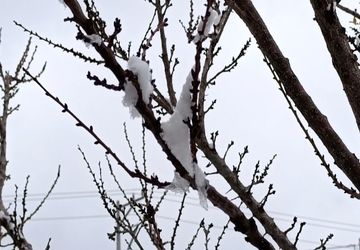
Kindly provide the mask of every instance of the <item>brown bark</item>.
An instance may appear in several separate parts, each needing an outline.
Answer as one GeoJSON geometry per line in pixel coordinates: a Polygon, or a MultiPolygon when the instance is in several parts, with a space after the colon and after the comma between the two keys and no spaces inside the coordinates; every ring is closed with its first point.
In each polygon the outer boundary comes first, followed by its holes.
{"type": "MultiPolygon", "coordinates": [[[[118,80],[121,88],[125,82],[125,74],[124,70],[116,60],[116,59],[110,48],[106,46],[103,43],[99,46],[95,47],[96,51],[104,58],[105,62],[105,66],[111,70],[118,80]]],[[[87,18],[84,14],[79,3],[75,0],[64,0],[64,2],[69,8],[73,14],[73,21],[80,25],[83,30],[88,34],[86,35],[98,34],[94,27],[90,19],[87,18]]]]}
{"type": "Polygon", "coordinates": [[[201,139],[200,137],[199,143],[199,147],[204,153],[207,159],[209,159],[215,167],[221,176],[225,179],[232,189],[240,198],[246,205],[250,210],[255,218],[260,221],[261,224],[264,228],[267,234],[269,234],[272,238],[278,245],[282,249],[297,249],[292,242],[290,242],[285,233],[280,230],[277,226],[274,221],[254,198],[249,191],[239,180],[236,175],[227,165],[224,159],[218,155],[216,151],[210,148],[203,133],[201,139]]]}
{"type": "MultiPolygon", "coordinates": [[[[125,72],[116,61],[111,50],[106,47],[103,43],[101,46],[96,46],[95,48],[105,61],[105,66],[111,69],[120,82],[124,81],[126,77],[130,78],[138,91],[138,100],[136,107],[143,118],[145,126],[150,130],[174,167],[179,174],[190,182],[192,187],[196,189],[195,180],[191,177],[189,175],[178,159],[173,155],[170,149],[162,137],[162,131],[160,121],[155,116],[153,112],[142,100],[141,91],[135,78],[133,78],[131,72],[125,72]]],[[[215,188],[210,185],[207,191],[208,199],[216,206],[229,216],[230,220],[234,223],[236,230],[241,232],[246,235],[246,240],[259,249],[270,250],[275,249],[272,245],[259,231],[253,218],[247,219],[246,217],[239,208],[228,199],[219,193],[215,188]]],[[[76,0],[64,0],[64,1],[70,9],[74,16],[73,20],[85,30],[87,34],[96,34],[91,25],[83,13],[80,6],[76,0]]],[[[285,247],[284,249],[294,249],[285,247]]]]}
{"type": "Polygon", "coordinates": [[[357,58],[353,53],[349,45],[348,39],[345,33],[345,30],[340,23],[335,12],[331,10],[327,10],[328,3],[323,0],[310,0],[315,14],[315,18],[320,28],[328,49],[331,56],[333,65],[339,76],[356,120],[357,125],[360,131],[360,71],[358,65],[357,58]]]}
{"type": "MultiPolygon", "coordinates": [[[[275,249],[270,242],[263,237],[259,232],[256,225],[254,218],[247,219],[240,209],[236,206],[229,200],[225,197],[220,194],[213,186],[209,186],[207,192],[208,198],[213,204],[213,205],[217,207],[223,211],[229,216],[231,221],[235,226],[235,230],[240,232],[246,235],[245,240],[247,241],[257,248],[262,250],[271,249],[275,249]]],[[[295,248],[286,248],[289,249],[297,249],[295,248]]]]}
{"type": "MultiPolygon", "coordinates": [[[[310,126],[318,136],[333,158],[336,164],[345,174],[357,189],[360,190],[360,165],[359,160],[346,146],[327,120],[326,116],[322,114],[301,84],[291,67],[289,61],[282,53],[270,33],[261,17],[250,0],[227,0],[226,2],[234,9],[237,14],[245,23],[256,40],[261,50],[270,62],[282,83],[287,94],[295,104],[310,126]]],[[[358,95],[354,93],[354,98],[358,95]]]]}

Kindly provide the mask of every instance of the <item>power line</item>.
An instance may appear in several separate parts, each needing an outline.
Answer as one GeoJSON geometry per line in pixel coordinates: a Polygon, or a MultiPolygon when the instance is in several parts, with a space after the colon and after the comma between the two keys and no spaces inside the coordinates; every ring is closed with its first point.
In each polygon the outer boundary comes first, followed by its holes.
{"type": "MultiPolygon", "coordinates": [[[[310,222],[306,222],[306,225],[316,227],[326,228],[330,229],[334,229],[340,231],[344,231],[356,233],[360,233],[360,230],[352,229],[348,228],[340,227],[329,225],[314,223],[310,222]]],[[[274,217],[275,220],[283,221],[287,221],[292,222],[292,220],[288,219],[286,219],[274,217]]]]}
{"type": "MultiPolygon", "coordinates": [[[[98,192],[96,191],[70,191],[66,192],[57,192],[51,193],[50,198],[49,196],[48,200],[60,199],[63,199],[75,197],[83,198],[94,197],[98,196],[98,192]]],[[[34,193],[32,194],[27,194],[27,200],[30,201],[35,201],[42,200],[46,193],[34,193]]],[[[3,196],[5,201],[12,201],[15,197],[15,195],[11,194],[9,195],[5,195],[3,196]]],[[[122,192],[118,189],[107,190],[108,195],[109,194],[122,194],[122,192]]],[[[140,193],[139,189],[135,188],[130,188],[132,189],[124,189],[125,192],[140,193]]],[[[18,196],[18,201],[22,198],[18,196]]]]}
{"type": "MultiPolygon", "coordinates": [[[[308,220],[312,220],[326,223],[333,224],[341,225],[345,226],[354,227],[358,227],[360,230],[360,226],[359,224],[355,224],[351,223],[337,221],[325,219],[315,218],[316,217],[302,216],[296,216],[299,219],[308,220]]],[[[285,216],[294,217],[294,215],[288,214],[289,213],[278,212],[270,210],[268,212],[272,213],[273,214],[281,215],[285,216]]]]}
{"type": "Polygon", "coordinates": [[[67,216],[63,216],[45,217],[35,217],[32,219],[30,220],[35,222],[38,221],[53,221],[72,220],[76,220],[93,219],[97,219],[112,218],[108,215],[104,214],[100,214],[96,215],[81,215],[67,216]]]}
{"type": "MultiPolygon", "coordinates": [[[[104,214],[96,214],[92,215],[86,215],[66,216],[46,217],[33,218],[32,221],[39,221],[37,222],[44,221],[52,221],[73,220],[77,220],[98,219],[110,219],[112,218],[108,215],[104,214]]],[[[183,223],[198,226],[200,222],[192,220],[182,219],[181,218],[180,223],[183,223]]],[[[157,218],[165,220],[174,222],[176,219],[168,216],[165,216],[157,215],[157,218]]],[[[315,241],[307,240],[303,239],[299,239],[300,242],[311,244],[319,244],[319,242],[315,241]]],[[[213,225],[213,228],[219,229],[223,230],[223,226],[215,225],[213,225]]],[[[233,228],[229,227],[228,230],[232,231],[236,231],[233,228]]],[[[330,244],[328,245],[336,247],[336,245],[330,244]]],[[[128,216],[132,216],[134,215],[130,215],[128,216]]]]}
{"type": "MultiPolygon", "coordinates": [[[[298,215],[298,216],[287,213],[280,212],[269,210],[268,212],[271,214],[283,216],[287,217],[291,217],[291,219],[287,218],[274,217],[274,219],[281,221],[287,221],[292,222],[292,218],[297,217],[298,219],[307,220],[306,224],[310,226],[318,227],[336,229],[334,230],[346,231],[356,233],[360,233],[360,225],[358,224],[337,221],[305,216],[298,215]],[[344,228],[349,226],[356,229],[344,228]],[[313,223],[315,222],[320,222],[325,224],[313,223]],[[338,227],[338,225],[345,226],[343,227],[338,227]]],[[[68,192],[58,192],[52,193],[48,200],[69,200],[74,199],[95,198],[100,196],[96,191],[70,191],[68,192]]],[[[34,193],[28,195],[27,201],[39,201],[43,199],[44,193],[34,193]]],[[[115,196],[124,194],[121,191],[117,189],[107,190],[107,194],[115,196]]],[[[136,193],[141,194],[140,190],[136,188],[132,188],[126,189],[124,191],[132,194],[136,193]]],[[[15,198],[15,195],[4,195],[5,201],[13,201],[9,198],[15,198]]],[[[184,204],[198,207],[198,203],[194,203],[186,201],[184,204]]],[[[165,198],[166,201],[178,203],[179,200],[169,198],[165,198]]],[[[194,197],[187,197],[187,200],[199,201],[194,197]]],[[[168,196],[178,197],[176,194],[168,193],[168,196]]],[[[155,193],[163,194],[163,192],[155,190],[155,193]]],[[[210,207],[208,209],[217,210],[215,207],[210,207]]],[[[69,218],[65,216],[66,217],[58,217],[61,218],[69,218]]],[[[155,198],[159,198],[160,197],[152,196],[155,198]]]]}

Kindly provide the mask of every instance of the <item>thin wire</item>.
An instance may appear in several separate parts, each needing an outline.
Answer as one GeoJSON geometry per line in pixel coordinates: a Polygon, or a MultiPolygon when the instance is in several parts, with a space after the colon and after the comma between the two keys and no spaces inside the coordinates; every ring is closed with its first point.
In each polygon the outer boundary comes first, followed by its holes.
{"type": "MultiPolygon", "coordinates": [[[[360,225],[358,224],[349,223],[337,221],[324,219],[314,218],[316,217],[302,216],[296,216],[299,219],[308,220],[312,220],[326,223],[333,224],[342,225],[352,227],[359,227],[360,229],[360,225]]],[[[270,210],[268,212],[272,214],[281,215],[285,216],[294,217],[294,215],[288,214],[289,213],[278,212],[270,210]]]]}
{"type": "MultiPolygon", "coordinates": [[[[44,217],[34,218],[31,220],[35,222],[38,221],[38,222],[45,221],[55,221],[70,220],[74,220],[95,219],[110,219],[112,218],[108,215],[104,214],[99,214],[95,215],[86,215],[68,216],[48,217],[44,217]]],[[[181,223],[189,224],[194,225],[199,225],[199,222],[191,220],[181,219],[181,223]]],[[[158,215],[156,217],[160,219],[171,221],[175,220],[176,219],[171,217],[158,215]]],[[[319,244],[319,242],[315,241],[307,240],[303,239],[299,239],[300,242],[311,244],[319,244]]],[[[222,229],[223,229],[223,226],[213,225],[213,228],[222,229]]],[[[329,246],[337,247],[337,246],[333,244],[329,244],[329,246]]],[[[228,228],[228,230],[235,231],[233,228],[228,228]]]]}
{"type": "MultiPolygon", "coordinates": [[[[273,218],[280,221],[292,221],[295,216],[299,219],[310,221],[322,222],[327,224],[320,224],[311,222],[307,222],[307,225],[317,227],[336,229],[336,230],[352,232],[356,233],[360,233],[360,224],[349,223],[337,221],[318,218],[306,216],[298,216],[287,213],[280,212],[269,210],[268,212],[271,214],[283,216],[287,217],[291,217],[291,219],[276,217],[273,218]],[[336,225],[358,228],[358,230],[354,229],[341,227],[337,227],[336,225]]],[[[67,192],[56,192],[51,195],[47,200],[67,200],[76,199],[93,198],[98,197],[98,193],[95,191],[71,191],[67,192]]],[[[37,201],[41,200],[45,193],[35,193],[27,195],[27,201],[37,201]]],[[[107,191],[109,195],[110,194],[114,196],[121,195],[123,194],[117,189],[112,189],[107,191]]],[[[135,188],[125,189],[126,192],[134,194],[139,194],[142,192],[135,188]]],[[[13,202],[14,195],[4,195],[4,201],[9,202],[13,202]]],[[[165,198],[166,201],[178,203],[178,200],[169,198],[165,198]]],[[[186,201],[186,205],[198,206],[198,203],[193,203],[186,201]]],[[[198,201],[197,197],[190,197],[190,196],[186,199],[189,200],[198,201]]],[[[175,194],[169,193],[168,196],[179,197],[179,196],[175,194]]],[[[215,207],[210,207],[208,209],[217,210],[215,207]]],[[[163,193],[160,191],[155,190],[154,192],[159,193],[163,193]]]]}

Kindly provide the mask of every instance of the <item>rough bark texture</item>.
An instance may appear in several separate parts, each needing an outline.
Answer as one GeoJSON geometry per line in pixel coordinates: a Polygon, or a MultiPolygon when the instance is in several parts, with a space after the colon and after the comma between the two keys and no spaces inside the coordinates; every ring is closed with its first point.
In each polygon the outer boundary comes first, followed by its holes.
{"type": "MultiPolygon", "coordinates": [[[[256,40],[261,50],[271,63],[284,86],[287,94],[295,104],[310,126],[315,132],[334,159],[335,163],[345,174],[357,189],[360,190],[360,166],[359,159],[348,149],[339,136],[332,127],[325,116],[320,111],[305,90],[294,73],[287,58],[283,55],[267,28],[261,17],[250,0],[227,0],[226,2],[234,9],[237,14],[245,23],[256,40]]],[[[359,98],[357,93],[360,89],[357,89],[352,98],[359,98]]]]}
{"type": "Polygon", "coordinates": [[[248,189],[240,182],[236,175],[231,170],[227,165],[224,159],[218,155],[216,151],[210,148],[208,142],[207,144],[206,139],[203,135],[199,142],[199,147],[204,153],[207,159],[209,159],[216,168],[220,175],[224,177],[224,178],[231,187],[231,189],[235,192],[251,211],[256,219],[260,221],[261,224],[264,228],[267,234],[269,234],[276,243],[283,249],[297,249],[292,242],[290,242],[285,233],[280,230],[275,223],[273,219],[266,212],[259,203],[254,198],[250,193],[248,189]]]}
{"type": "MultiPolygon", "coordinates": [[[[215,206],[219,208],[225,212],[229,216],[231,221],[235,226],[235,230],[240,232],[246,235],[245,240],[247,241],[257,248],[266,250],[269,249],[275,249],[269,241],[264,238],[262,234],[260,234],[258,230],[254,218],[247,219],[237,206],[234,205],[230,200],[223,196],[213,187],[209,186],[207,193],[209,199],[213,204],[215,206]]],[[[292,247],[287,249],[293,249],[292,247]]]]}
{"type": "Polygon", "coordinates": [[[320,28],[330,54],[332,58],[332,62],[339,76],[356,120],[357,125],[360,131],[360,73],[356,56],[353,53],[349,45],[348,39],[345,33],[345,28],[343,28],[338,19],[336,13],[332,10],[327,10],[328,3],[324,0],[310,0],[315,14],[315,18],[320,28]]]}

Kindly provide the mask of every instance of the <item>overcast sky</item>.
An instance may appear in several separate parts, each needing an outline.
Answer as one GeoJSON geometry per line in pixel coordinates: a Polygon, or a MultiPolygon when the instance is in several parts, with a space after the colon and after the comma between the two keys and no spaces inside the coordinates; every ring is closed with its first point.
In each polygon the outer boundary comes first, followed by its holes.
{"type": "MultiPolygon", "coordinates": [[[[266,183],[273,183],[278,193],[268,201],[267,208],[284,230],[291,224],[292,216],[299,216],[300,220],[308,222],[301,237],[299,249],[312,249],[320,239],[331,233],[335,234],[330,246],[357,244],[360,233],[360,201],[352,200],[334,187],[296,122],[262,58],[253,39],[251,47],[235,71],[220,78],[216,86],[210,88],[208,100],[217,99],[216,109],[210,113],[207,119],[208,133],[219,130],[219,148],[226,149],[227,143],[234,139],[235,145],[228,158],[229,165],[237,163],[237,153],[249,144],[250,153],[243,166],[242,179],[245,183],[250,180],[254,165],[259,160],[264,166],[274,154],[278,154],[266,183]]],[[[26,229],[26,234],[35,249],[43,249],[51,236],[53,249],[114,249],[115,244],[107,239],[106,233],[113,230],[114,223],[107,215],[96,192],[95,186],[77,149],[77,144],[83,148],[94,168],[100,160],[105,166],[104,153],[85,132],[78,128],[70,117],[62,113],[58,106],[44,95],[37,85],[30,83],[23,86],[13,103],[21,103],[21,109],[9,119],[8,152],[10,181],[6,183],[7,200],[13,196],[15,183],[22,189],[27,175],[31,175],[29,190],[29,206],[33,207],[39,201],[36,195],[46,192],[55,177],[58,165],[62,165],[62,174],[54,193],[26,229]]],[[[355,122],[317,25],[313,20],[313,13],[309,1],[281,0],[256,1],[255,4],[282,51],[288,57],[295,72],[305,88],[351,150],[360,155],[360,140],[355,122]]],[[[106,69],[85,63],[34,38],[33,45],[38,45],[38,52],[31,72],[36,73],[47,60],[47,68],[40,80],[54,94],[64,101],[86,122],[93,125],[95,129],[123,160],[132,166],[131,156],[124,140],[123,123],[127,123],[129,134],[139,158],[141,158],[141,119],[132,120],[127,109],[122,106],[122,93],[114,93],[92,85],[85,77],[88,70],[110,81],[114,79],[106,69]]],[[[0,11],[0,25],[2,32],[0,51],[0,60],[4,69],[13,72],[29,37],[13,24],[14,20],[64,46],[75,48],[95,57],[93,50],[75,39],[76,29],[74,25],[61,21],[71,13],[58,1],[31,0],[2,0],[0,11]]],[[[131,41],[136,52],[152,14],[151,6],[142,0],[119,1],[99,1],[98,8],[110,27],[115,17],[121,18],[123,31],[119,36],[124,45],[131,41]]],[[[175,74],[175,87],[178,94],[193,63],[194,46],[188,44],[178,20],[188,21],[188,5],[174,1],[174,5],[169,11],[168,42],[176,44],[176,54],[181,63],[175,74]]],[[[183,217],[185,221],[180,229],[178,246],[180,250],[189,243],[198,223],[204,217],[216,226],[212,235],[214,242],[227,220],[221,212],[211,207],[206,211],[198,205],[197,194],[192,191],[183,217]]],[[[227,62],[239,51],[250,36],[249,32],[239,18],[232,15],[222,41],[222,55],[217,59],[213,73],[227,62]]],[[[148,164],[152,172],[156,172],[162,180],[171,181],[173,171],[149,133],[147,139],[148,164]]],[[[171,232],[181,196],[170,193],[159,215],[159,221],[166,237],[171,232]]],[[[158,46],[147,54],[157,82],[161,89],[162,77],[158,46]]],[[[223,243],[224,249],[230,249],[235,243],[242,249],[252,249],[244,243],[243,236],[230,229],[223,243]]],[[[122,170],[117,170],[119,179],[129,194],[139,195],[136,182],[129,179],[122,170]]],[[[116,199],[122,198],[107,175],[108,187],[116,199]]],[[[344,26],[348,26],[351,18],[338,10],[344,26]]],[[[259,200],[268,188],[265,184],[255,192],[259,200]]],[[[343,0],[344,6],[357,7],[355,1],[343,0]]],[[[226,191],[227,186],[220,182],[211,182],[215,185],[226,191]]],[[[197,8],[197,14],[203,13],[203,8],[197,8]]],[[[331,158],[323,151],[330,163],[331,158]]]]}

